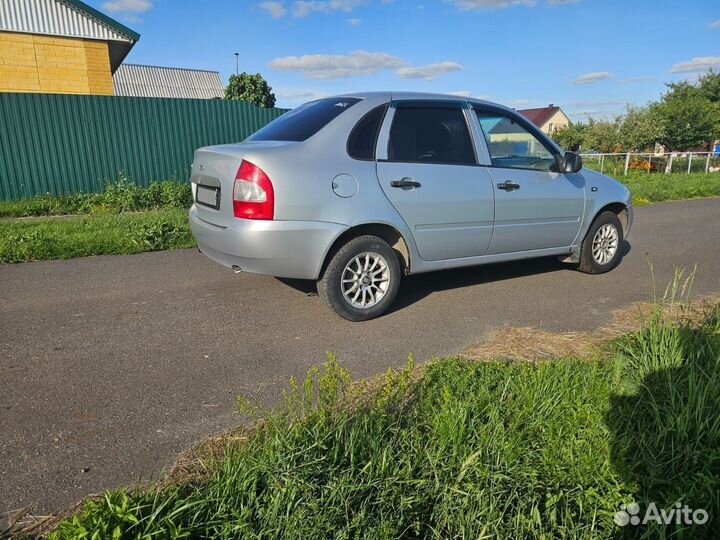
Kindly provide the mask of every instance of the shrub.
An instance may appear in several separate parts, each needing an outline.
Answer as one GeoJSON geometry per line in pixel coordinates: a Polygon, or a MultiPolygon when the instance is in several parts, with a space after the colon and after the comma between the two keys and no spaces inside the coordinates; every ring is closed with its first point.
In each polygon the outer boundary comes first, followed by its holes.
{"type": "Polygon", "coordinates": [[[192,242],[192,237],[189,232],[188,228],[169,221],[153,221],[151,222],[141,222],[134,224],[129,233],[132,242],[138,247],[140,251],[156,251],[168,249],[178,244],[184,244],[188,242],[192,242]]]}
{"type": "Polygon", "coordinates": [[[0,223],[0,263],[11,263],[52,259],[63,259],[93,255],[128,254],[150,251],[193,247],[195,242],[190,231],[186,210],[172,208],[136,213],[102,213],[95,206],[93,215],[76,217],[6,221],[0,223]]]}
{"type": "Polygon", "coordinates": [[[192,194],[189,184],[170,180],[151,183],[146,189],[137,185],[121,172],[116,182],[108,183],[104,192],[95,194],[84,194],[55,196],[47,195],[11,202],[0,203],[0,217],[22,217],[79,214],[102,214],[140,211],[167,208],[189,208],[192,203],[192,194]]]}

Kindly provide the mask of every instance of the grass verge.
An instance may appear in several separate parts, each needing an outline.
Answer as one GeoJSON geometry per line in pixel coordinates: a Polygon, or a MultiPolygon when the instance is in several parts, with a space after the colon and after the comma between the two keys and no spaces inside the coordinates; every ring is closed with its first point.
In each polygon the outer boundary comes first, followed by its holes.
{"type": "Polygon", "coordinates": [[[618,176],[617,179],[628,187],[632,193],[634,202],[639,205],[672,200],[679,200],[720,196],[720,173],[705,174],[701,173],[685,174],[654,174],[633,172],[627,176],[618,176]]]}
{"type": "Polygon", "coordinates": [[[54,196],[48,195],[7,202],[0,202],[0,218],[7,218],[68,215],[73,214],[107,214],[169,208],[189,208],[192,203],[192,194],[189,184],[170,181],[153,183],[145,188],[138,186],[121,174],[118,181],[107,185],[105,191],[101,193],[54,196]]]}
{"type": "Polygon", "coordinates": [[[298,538],[713,538],[720,521],[720,304],[690,318],[677,304],[656,308],[639,330],[606,343],[593,358],[567,358],[533,362],[476,362],[458,358],[433,362],[421,370],[391,371],[372,385],[351,385],[349,376],[331,357],[323,373],[313,369],[303,384],[291,383],[283,407],[256,424],[255,433],[225,438],[197,453],[192,465],[160,486],[146,490],[107,492],[104,497],[87,501],[79,514],[59,524],[51,538],[298,538]],[[703,524],[675,523],[619,526],[613,521],[621,504],[638,503],[643,514],[652,502],[668,512],[682,505],[705,510],[710,518],[703,524]]]}
{"type": "Polygon", "coordinates": [[[171,208],[138,213],[103,214],[77,217],[0,221],[0,263],[12,263],[53,259],[66,259],[93,255],[116,254],[132,254],[141,252],[193,247],[196,243],[189,229],[187,210],[171,208]]]}

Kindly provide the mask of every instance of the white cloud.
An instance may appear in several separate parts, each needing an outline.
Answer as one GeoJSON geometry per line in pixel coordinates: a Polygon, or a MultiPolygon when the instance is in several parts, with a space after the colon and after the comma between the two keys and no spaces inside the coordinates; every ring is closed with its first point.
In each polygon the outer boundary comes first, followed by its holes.
{"type": "Polygon", "coordinates": [[[313,98],[319,95],[317,92],[310,90],[288,89],[282,89],[274,91],[276,97],[286,99],[313,98]]]}
{"type": "Polygon", "coordinates": [[[280,107],[287,107],[292,108],[303,103],[327,97],[331,95],[338,94],[339,92],[330,93],[326,91],[302,89],[292,89],[286,88],[284,89],[276,90],[274,91],[280,107]]]}
{"type": "Polygon", "coordinates": [[[576,84],[589,84],[612,78],[614,76],[609,72],[593,72],[581,75],[573,82],[576,84]]]}
{"type": "Polygon", "coordinates": [[[275,58],[268,63],[269,68],[281,71],[291,71],[300,72],[312,79],[333,79],[372,75],[383,70],[396,69],[395,73],[400,77],[410,79],[434,80],[445,74],[461,70],[462,66],[458,63],[447,61],[421,66],[412,66],[399,57],[385,53],[358,50],[345,54],[314,54],[298,56],[288,56],[275,58]]]}
{"type": "MultiPolygon", "coordinates": [[[[503,9],[517,6],[534,7],[538,5],[539,0],[443,0],[446,2],[450,2],[462,11],[478,11],[492,9],[503,9]]],[[[546,0],[546,5],[565,5],[579,2],[581,0],[546,0]]]]}
{"type": "Polygon", "coordinates": [[[706,71],[712,68],[720,68],[720,57],[697,57],[690,61],[674,64],[669,73],[692,73],[706,71]]]}
{"type": "Polygon", "coordinates": [[[458,71],[462,69],[461,65],[454,62],[445,61],[440,63],[431,64],[423,66],[415,66],[403,67],[397,70],[396,74],[402,78],[417,79],[422,79],[428,81],[434,80],[445,74],[458,71]]]}
{"type": "Polygon", "coordinates": [[[111,0],[102,4],[102,8],[107,11],[114,13],[144,13],[152,9],[153,5],[151,0],[111,0]]]}
{"type": "Polygon", "coordinates": [[[283,17],[287,14],[287,10],[282,2],[274,1],[266,1],[259,4],[260,8],[268,12],[273,19],[278,19],[283,17]]]}
{"type": "Polygon", "coordinates": [[[582,121],[586,121],[590,118],[597,120],[613,120],[617,115],[607,111],[593,110],[582,110],[578,111],[571,111],[567,114],[572,118],[578,119],[582,121]]]}
{"type": "Polygon", "coordinates": [[[283,71],[298,71],[313,79],[326,79],[343,78],[356,76],[371,75],[382,70],[398,68],[406,63],[398,57],[384,53],[374,53],[361,50],[357,50],[345,55],[336,55],[320,54],[297,56],[289,56],[276,58],[267,64],[272,69],[283,71]]]}
{"type": "Polygon", "coordinates": [[[469,97],[473,94],[470,90],[462,90],[458,91],[448,92],[448,95],[450,95],[462,97],[469,97]]]}
{"type": "Polygon", "coordinates": [[[585,107],[601,107],[623,105],[625,102],[618,100],[606,100],[604,101],[579,101],[570,103],[572,106],[585,107]]]}
{"type": "Polygon", "coordinates": [[[531,103],[530,100],[526,99],[519,99],[508,102],[507,104],[512,107],[520,107],[529,105],[531,103]]]}
{"type": "Polygon", "coordinates": [[[633,77],[621,80],[618,82],[625,84],[629,84],[646,82],[658,80],[657,79],[656,77],[646,76],[639,76],[637,77],[633,77]]]}
{"type": "Polygon", "coordinates": [[[535,0],[444,0],[444,1],[453,3],[458,9],[465,11],[477,11],[487,9],[501,9],[521,5],[531,7],[535,6],[538,2],[535,0]]]}
{"type": "Polygon", "coordinates": [[[717,20],[710,24],[708,26],[709,29],[714,30],[720,29],[720,19],[717,20]]]}
{"type": "Polygon", "coordinates": [[[361,24],[362,20],[359,18],[350,18],[348,19],[347,20],[348,24],[355,26],[361,24]]]}
{"type": "Polygon", "coordinates": [[[303,18],[314,12],[325,12],[340,11],[348,13],[357,7],[367,4],[367,0],[298,0],[293,3],[293,16],[297,18],[303,18]]]}

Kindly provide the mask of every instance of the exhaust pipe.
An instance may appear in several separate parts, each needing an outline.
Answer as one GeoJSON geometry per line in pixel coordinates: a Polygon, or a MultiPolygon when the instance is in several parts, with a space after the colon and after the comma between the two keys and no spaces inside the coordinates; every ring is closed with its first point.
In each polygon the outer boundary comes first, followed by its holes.
{"type": "Polygon", "coordinates": [[[233,264],[232,269],[234,272],[234,273],[238,274],[242,272],[242,268],[236,265],[234,265],[233,264]]]}

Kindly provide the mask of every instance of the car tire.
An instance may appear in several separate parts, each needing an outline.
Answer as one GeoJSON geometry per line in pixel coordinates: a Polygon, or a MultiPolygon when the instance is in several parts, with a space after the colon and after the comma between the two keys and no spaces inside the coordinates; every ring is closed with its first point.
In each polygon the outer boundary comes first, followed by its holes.
{"type": "Polygon", "coordinates": [[[339,316],[354,322],[372,319],[382,315],[392,304],[397,294],[402,274],[400,263],[394,251],[387,242],[375,236],[363,235],[352,239],[337,250],[331,257],[317,283],[318,294],[339,316]]]}
{"type": "Polygon", "coordinates": [[[584,238],[581,248],[580,261],[577,267],[580,272],[591,274],[600,274],[610,271],[618,265],[622,257],[623,239],[623,229],[620,221],[615,213],[608,211],[598,214],[584,238]]]}

